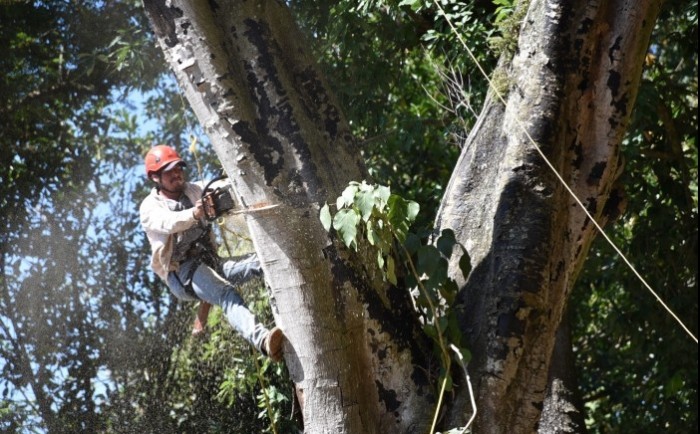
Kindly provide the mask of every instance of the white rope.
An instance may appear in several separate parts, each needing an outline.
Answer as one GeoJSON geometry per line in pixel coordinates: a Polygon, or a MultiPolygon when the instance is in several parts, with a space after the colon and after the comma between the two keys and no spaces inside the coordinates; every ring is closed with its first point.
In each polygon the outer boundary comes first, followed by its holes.
{"type": "MultiPolygon", "coordinates": [[[[520,119],[516,115],[515,119],[517,124],[522,130],[532,145],[566,190],[581,208],[599,232],[646,288],[694,341],[698,344],[698,339],[672,310],[651,287],[622,252],[609,237],[566,182],[546,156],[538,145],[530,135],[520,119]]],[[[506,102],[503,96],[493,84],[481,65],[456,29],[451,21],[437,0],[433,0],[435,4],[445,18],[451,29],[462,45],[467,51],[470,57],[486,80],[490,88],[497,97],[500,102],[505,106],[506,102]]]]}
{"type": "Polygon", "coordinates": [[[467,383],[470,400],[473,412],[470,418],[467,423],[463,428],[460,434],[465,434],[470,425],[472,424],[476,416],[477,412],[477,408],[474,394],[470,377],[463,358],[461,351],[454,344],[450,344],[450,347],[457,356],[460,364],[463,370],[467,383]]]}

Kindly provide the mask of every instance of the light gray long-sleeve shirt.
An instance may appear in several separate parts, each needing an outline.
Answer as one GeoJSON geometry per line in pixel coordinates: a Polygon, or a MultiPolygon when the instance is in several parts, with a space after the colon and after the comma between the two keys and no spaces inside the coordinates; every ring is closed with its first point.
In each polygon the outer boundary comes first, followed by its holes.
{"type": "MultiPolygon", "coordinates": [[[[140,205],[140,221],[150,243],[152,253],[151,260],[151,267],[160,278],[167,282],[167,274],[178,269],[178,264],[171,261],[175,240],[175,234],[186,230],[196,225],[198,220],[194,216],[194,208],[187,209],[180,211],[174,211],[177,202],[162,195],[154,188],[140,205]]],[[[201,199],[202,189],[200,185],[188,182],[185,186],[185,194],[193,204],[201,199]]]]}

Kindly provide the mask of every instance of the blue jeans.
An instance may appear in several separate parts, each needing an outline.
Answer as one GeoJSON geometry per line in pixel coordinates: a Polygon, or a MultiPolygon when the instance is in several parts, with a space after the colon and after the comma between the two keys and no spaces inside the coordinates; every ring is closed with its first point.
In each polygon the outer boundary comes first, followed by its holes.
{"type": "Polygon", "coordinates": [[[262,269],[255,253],[225,261],[218,271],[203,263],[199,263],[193,259],[184,261],[177,272],[173,271],[168,274],[167,284],[173,294],[180,300],[193,301],[200,299],[211,304],[221,307],[228,322],[242,337],[257,349],[261,349],[265,337],[269,330],[258,322],[255,317],[248,309],[235,287],[244,283],[253,277],[262,275],[262,269]],[[196,297],[186,291],[183,285],[189,275],[192,276],[191,285],[196,297]],[[192,274],[192,267],[197,267],[192,274]]]}

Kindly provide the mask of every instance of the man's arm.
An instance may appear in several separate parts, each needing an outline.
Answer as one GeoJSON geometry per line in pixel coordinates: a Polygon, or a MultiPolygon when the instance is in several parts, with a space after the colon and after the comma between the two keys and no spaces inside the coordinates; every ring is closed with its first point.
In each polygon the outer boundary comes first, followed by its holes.
{"type": "Polygon", "coordinates": [[[158,204],[156,200],[148,197],[141,205],[140,210],[140,217],[142,226],[145,230],[163,234],[171,234],[184,231],[193,226],[200,219],[204,217],[204,211],[200,200],[196,201],[194,208],[187,209],[180,211],[172,211],[158,204]]]}

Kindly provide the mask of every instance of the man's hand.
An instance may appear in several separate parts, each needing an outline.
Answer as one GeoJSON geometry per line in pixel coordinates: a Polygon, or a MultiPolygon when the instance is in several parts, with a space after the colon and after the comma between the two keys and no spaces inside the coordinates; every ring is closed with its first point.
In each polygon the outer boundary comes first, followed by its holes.
{"type": "Polygon", "coordinates": [[[202,200],[197,200],[195,204],[194,205],[193,211],[193,215],[197,220],[202,219],[205,215],[204,206],[203,208],[202,200]]]}
{"type": "Polygon", "coordinates": [[[193,325],[192,336],[197,336],[202,335],[205,331],[208,316],[211,306],[208,302],[201,301],[199,305],[196,317],[193,325]]]}

